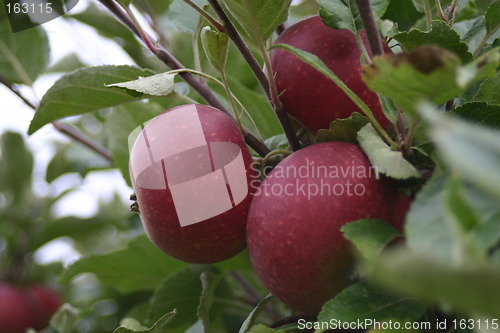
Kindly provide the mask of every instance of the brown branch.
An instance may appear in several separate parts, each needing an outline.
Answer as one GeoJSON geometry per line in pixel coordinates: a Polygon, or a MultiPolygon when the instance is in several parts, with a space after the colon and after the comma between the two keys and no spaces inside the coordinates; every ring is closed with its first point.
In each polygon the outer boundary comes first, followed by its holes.
{"type": "Polygon", "coordinates": [[[378,29],[376,23],[370,0],[356,0],[357,6],[365,29],[372,54],[372,57],[378,56],[384,54],[383,46],[380,34],[378,29]]]}
{"type": "MultiPolygon", "coordinates": [[[[199,80],[193,75],[187,72],[182,72],[178,74],[210,105],[222,111],[230,116],[234,119],[230,113],[221,103],[207,85],[199,80]]],[[[125,25],[138,37],[147,45],[154,41],[152,37],[146,34],[144,38],[146,38],[150,41],[142,40],[140,31],[124,10],[113,0],[99,0],[107,9],[125,25]]],[[[160,45],[156,45],[154,53],[156,57],[173,70],[181,69],[185,68],[178,60],[160,45]]],[[[260,140],[251,133],[246,131],[242,133],[247,144],[255,150],[259,155],[264,156],[270,152],[269,148],[260,140]]]]}
{"type": "MultiPolygon", "coordinates": [[[[112,154],[105,148],[78,131],[78,130],[71,126],[57,121],[50,122],[58,131],[75,140],[86,146],[103,157],[107,160],[112,163],[114,162],[112,154]]],[[[35,104],[30,101],[12,84],[0,76],[0,82],[21,99],[27,106],[36,111],[37,107],[35,104]]]]}

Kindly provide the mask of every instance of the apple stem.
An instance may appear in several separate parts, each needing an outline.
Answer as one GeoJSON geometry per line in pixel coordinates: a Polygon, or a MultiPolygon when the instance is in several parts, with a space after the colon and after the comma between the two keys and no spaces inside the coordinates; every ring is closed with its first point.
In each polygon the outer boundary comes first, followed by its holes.
{"type": "MultiPolygon", "coordinates": [[[[197,77],[188,72],[180,72],[179,75],[210,105],[220,110],[234,118],[205,83],[200,81],[197,77]]],[[[146,32],[142,37],[137,27],[124,10],[113,0],[99,0],[105,7],[147,45],[153,39],[146,32]]],[[[165,49],[161,45],[157,45],[155,56],[173,70],[184,69],[186,68],[172,55],[165,49]]],[[[243,136],[247,144],[260,155],[263,156],[267,155],[270,151],[266,144],[255,136],[250,131],[244,130],[243,136]]]]}
{"type": "Polygon", "coordinates": [[[367,36],[371,51],[373,57],[381,55],[384,53],[383,48],[382,40],[378,29],[376,23],[370,0],[356,0],[358,8],[367,36]]]}
{"type": "MultiPolygon", "coordinates": [[[[61,133],[77,141],[86,146],[95,152],[103,157],[110,162],[113,163],[113,157],[111,153],[105,148],[92,140],[83,134],[73,127],[64,123],[56,121],[52,122],[53,127],[61,133]]],[[[14,85],[2,77],[0,77],[0,83],[2,84],[21,99],[27,106],[36,111],[37,106],[26,98],[14,85]]]]}
{"type": "MultiPolygon", "coordinates": [[[[268,73],[267,77],[254,56],[246,44],[241,35],[237,30],[217,0],[208,0],[208,2],[224,25],[224,31],[233,42],[249,65],[267,97],[271,101],[272,106],[288,140],[292,151],[300,150],[301,146],[289,117],[278,96],[270,61],[263,40],[262,36],[257,36],[257,44],[265,63],[268,73]]],[[[259,32],[257,28],[253,30],[259,32]]]]}

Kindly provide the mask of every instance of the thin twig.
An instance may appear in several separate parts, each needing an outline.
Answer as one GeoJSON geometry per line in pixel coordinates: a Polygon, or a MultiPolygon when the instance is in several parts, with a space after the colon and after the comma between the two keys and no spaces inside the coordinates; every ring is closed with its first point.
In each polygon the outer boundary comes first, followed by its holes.
{"type": "Polygon", "coordinates": [[[417,128],[421,121],[421,118],[417,115],[412,121],[408,134],[406,138],[405,147],[406,152],[410,152],[413,144],[413,140],[415,136],[417,128]]]}
{"type": "Polygon", "coordinates": [[[376,23],[370,0],[356,0],[357,5],[367,36],[371,51],[373,57],[381,55],[384,53],[383,48],[382,40],[378,29],[376,23]]]}
{"type": "Polygon", "coordinates": [[[427,29],[429,29],[431,28],[432,20],[432,13],[430,7],[429,0],[423,0],[425,16],[426,17],[426,21],[427,29]]]}
{"type": "Polygon", "coordinates": [[[482,40],[481,40],[479,44],[476,48],[473,53],[473,56],[476,57],[484,46],[488,40],[492,36],[500,29],[500,25],[497,25],[497,26],[484,36],[482,40]]]}
{"type": "MultiPolygon", "coordinates": [[[[233,117],[226,108],[225,108],[208,86],[190,73],[188,72],[181,72],[179,75],[210,105],[233,117]]],[[[141,36],[138,29],[134,23],[128,16],[126,12],[113,0],[100,0],[98,1],[111,11],[111,13],[130,29],[135,35],[141,38],[141,36]]],[[[164,63],[170,68],[174,70],[185,68],[178,60],[160,45],[156,45],[157,53],[155,53],[156,57],[164,63]]],[[[264,156],[270,152],[269,148],[260,140],[251,133],[247,131],[243,132],[243,136],[248,145],[254,149],[259,155],[264,156]]],[[[152,40],[152,39],[147,33],[145,38],[152,40]]],[[[146,45],[147,41],[143,40],[143,41],[146,45]]]]}
{"type": "Polygon", "coordinates": [[[259,82],[267,97],[269,99],[293,151],[300,150],[301,146],[287,112],[279,99],[275,83],[271,65],[263,40],[260,36],[257,36],[257,43],[262,56],[263,56],[268,73],[267,77],[241,36],[217,0],[207,0],[224,25],[224,32],[231,38],[242,55],[248,63],[255,76],[259,82]]]}
{"type": "Polygon", "coordinates": [[[217,0],[208,0],[209,5],[210,5],[223,24],[224,28],[223,32],[231,38],[238,49],[250,67],[266,95],[270,98],[269,91],[269,85],[268,80],[265,74],[262,69],[245,42],[232,23],[220,5],[217,0]]]}
{"type": "Polygon", "coordinates": [[[158,49],[155,44],[157,44],[152,40],[154,39],[150,38],[139,23],[129,6],[123,6],[122,8],[124,9],[128,16],[136,27],[140,37],[145,43],[148,48],[153,54],[157,54],[158,50],[158,49]]]}
{"type": "Polygon", "coordinates": [[[442,8],[440,0],[435,0],[435,5],[437,8],[439,16],[443,21],[447,22],[447,18],[442,8]]]}
{"type": "MultiPolygon", "coordinates": [[[[51,124],[60,132],[86,146],[103,157],[107,160],[112,163],[114,162],[112,154],[107,149],[100,145],[81,133],[73,127],[69,125],[60,122],[54,121],[51,124]]],[[[0,76],[0,82],[5,86],[12,92],[18,96],[24,103],[32,109],[36,111],[37,107],[35,104],[30,101],[12,84],[0,76]]]]}
{"type": "Polygon", "coordinates": [[[195,10],[213,26],[220,32],[224,32],[224,27],[215,19],[208,13],[193,2],[190,0],[183,0],[184,2],[190,6],[195,10]]]}
{"type": "Polygon", "coordinates": [[[95,142],[89,138],[85,136],[73,127],[67,124],[60,122],[55,121],[51,124],[60,132],[87,146],[106,159],[113,164],[113,157],[111,153],[105,148],[95,142]]]}

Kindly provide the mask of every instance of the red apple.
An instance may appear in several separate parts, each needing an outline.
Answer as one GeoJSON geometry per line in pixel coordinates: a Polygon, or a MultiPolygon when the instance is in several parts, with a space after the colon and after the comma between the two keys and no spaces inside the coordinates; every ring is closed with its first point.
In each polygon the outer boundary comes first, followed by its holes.
{"type": "Polygon", "coordinates": [[[52,316],[63,303],[61,295],[54,290],[45,286],[41,285],[32,285],[27,288],[25,292],[26,296],[32,305],[33,310],[36,316],[36,324],[34,327],[35,329],[40,330],[46,327],[49,323],[49,321],[52,316]]]}
{"type": "Polygon", "coordinates": [[[402,216],[392,216],[395,210],[393,203],[395,199],[400,200],[398,191],[390,180],[385,178],[376,179],[376,171],[358,145],[342,142],[328,142],[307,147],[296,152],[280,162],[261,184],[251,204],[247,225],[247,240],[250,256],[256,272],[266,287],[279,299],[296,310],[309,314],[313,314],[320,310],[324,302],[336,295],[339,291],[349,284],[351,271],[354,262],[350,244],[344,237],[340,229],[346,223],[360,219],[382,219],[390,222],[397,227],[401,224],[402,216]]]}
{"type": "MultiPolygon", "coordinates": [[[[329,128],[330,123],[336,119],[348,118],[353,112],[362,112],[335,83],[288,51],[281,49],[273,49],[271,53],[273,70],[276,78],[276,85],[282,101],[287,111],[312,132],[316,133],[319,129],[329,128]]],[[[387,127],[388,121],[381,108],[377,95],[370,90],[362,80],[360,60],[361,54],[354,35],[348,30],[336,30],[324,25],[320,17],[316,16],[299,22],[291,26],[278,37],[275,44],[287,44],[316,55],[354,92],[367,104],[383,127],[387,127]]],[[[366,49],[371,52],[363,30],[362,37],[366,49]]],[[[391,52],[385,44],[386,52],[391,52]]]]}
{"type": "Polygon", "coordinates": [[[246,245],[245,237],[246,219],[254,187],[248,185],[255,175],[250,167],[252,160],[243,138],[235,122],[228,116],[219,110],[209,106],[192,104],[173,108],[160,115],[147,124],[137,137],[130,153],[130,172],[139,207],[142,222],[150,239],[162,250],[171,256],[190,263],[212,263],[228,259],[242,250],[246,245]]]}
{"type": "Polygon", "coordinates": [[[2,283],[0,286],[0,333],[24,333],[27,328],[32,328],[36,326],[36,318],[30,302],[26,298],[25,293],[17,287],[9,284],[2,283]]]}

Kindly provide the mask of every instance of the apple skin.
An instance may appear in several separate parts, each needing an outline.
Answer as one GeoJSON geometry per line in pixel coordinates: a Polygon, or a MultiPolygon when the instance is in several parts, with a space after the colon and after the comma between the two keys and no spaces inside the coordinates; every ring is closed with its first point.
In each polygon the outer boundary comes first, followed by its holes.
{"type": "MultiPolygon", "coordinates": [[[[253,193],[257,187],[248,185],[258,178],[255,169],[251,168],[252,158],[239,129],[233,120],[221,111],[210,106],[193,104],[181,106],[168,110],[164,114],[175,112],[182,108],[195,108],[202,126],[204,136],[207,142],[227,142],[233,144],[241,150],[245,170],[243,172],[244,186],[248,187],[248,195],[239,203],[234,206],[234,201],[231,209],[205,220],[191,225],[181,226],[170,187],[160,189],[150,189],[140,185],[137,180],[142,176],[134,177],[131,170],[131,176],[139,207],[142,222],[149,237],[156,246],[169,255],[175,258],[189,263],[202,264],[214,263],[228,259],[243,250],[246,246],[246,221],[249,207],[253,193]]],[[[173,130],[172,126],[185,126],[181,124],[173,124],[163,120],[158,121],[154,120],[143,131],[149,131],[155,127],[163,130],[155,139],[165,146],[183,144],[175,141],[183,140],[176,137],[168,138],[163,134],[173,130]]],[[[149,158],[146,149],[137,147],[137,140],[131,151],[130,164],[149,158]]],[[[183,162],[182,157],[176,162],[175,169],[181,170],[189,165],[193,172],[193,161],[183,162]]]]}
{"type": "MultiPolygon", "coordinates": [[[[320,129],[327,129],[332,121],[349,117],[352,113],[361,111],[337,85],[318,71],[291,53],[283,49],[276,48],[271,51],[271,61],[276,80],[276,86],[282,102],[287,112],[298,120],[314,134],[320,129]]],[[[385,129],[389,122],[383,113],[377,95],[370,90],[362,80],[360,60],[361,53],[352,32],[346,29],[336,30],[325,25],[319,16],[314,16],[301,21],[289,27],[277,39],[275,44],[287,44],[317,56],[355,93],[363,100],[372,111],[376,119],[385,129]]],[[[367,50],[371,54],[366,35],[362,30],[362,39],[367,50]]],[[[388,46],[384,44],[385,52],[391,52],[388,46]]]]}
{"type": "Polygon", "coordinates": [[[31,304],[27,298],[23,290],[13,285],[2,283],[0,286],[0,333],[24,333],[27,328],[36,326],[36,317],[31,304]]]}
{"type": "Polygon", "coordinates": [[[25,292],[27,297],[30,301],[34,310],[36,317],[36,324],[34,327],[35,329],[40,330],[48,326],[49,321],[52,316],[58,309],[63,303],[62,297],[59,293],[52,289],[43,285],[38,284],[36,285],[32,285],[27,288],[25,292]]]}
{"type": "Polygon", "coordinates": [[[260,279],[273,295],[294,309],[307,314],[315,314],[321,309],[322,305],[349,284],[354,261],[350,243],[344,238],[340,228],[346,223],[360,219],[384,219],[400,230],[404,214],[395,214],[396,208],[393,204],[394,200],[407,202],[407,199],[402,199],[393,183],[387,178],[376,179],[373,173],[369,176],[371,165],[367,157],[356,144],[341,142],[328,142],[307,147],[294,153],[280,162],[261,184],[251,204],[247,225],[247,240],[251,261],[256,272],[260,279]],[[321,170],[320,167],[333,168],[340,170],[366,170],[365,176],[358,173],[341,176],[308,176],[296,177],[290,170],[321,170]],[[333,189],[337,186],[336,195],[325,190],[323,194],[313,195],[312,189],[308,198],[306,191],[300,191],[301,186],[322,187],[325,183],[333,189]],[[357,190],[348,195],[349,182],[357,190]],[[289,191],[280,193],[279,188],[289,191]]]}

